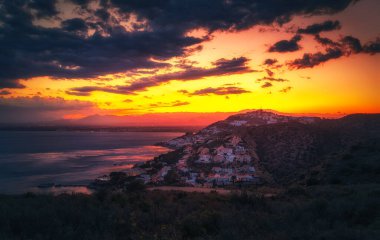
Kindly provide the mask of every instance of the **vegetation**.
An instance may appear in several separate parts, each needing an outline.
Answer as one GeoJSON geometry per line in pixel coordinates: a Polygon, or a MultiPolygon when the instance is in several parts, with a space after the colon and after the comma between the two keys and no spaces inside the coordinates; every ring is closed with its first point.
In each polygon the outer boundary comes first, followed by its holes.
{"type": "Polygon", "coordinates": [[[92,196],[80,195],[68,195],[52,196],[28,194],[21,196],[0,196],[0,239],[375,239],[380,233],[379,205],[380,189],[370,185],[359,186],[323,186],[303,188],[299,187],[291,188],[286,192],[275,197],[267,198],[245,193],[229,196],[214,194],[157,191],[109,192],[100,192],[92,196]]]}
{"type": "MultiPolygon", "coordinates": [[[[353,169],[353,174],[360,169],[372,166],[380,158],[373,160],[365,158],[362,154],[371,154],[369,147],[376,149],[380,148],[380,114],[377,114],[368,116],[356,115],[334,120],[322,120],[312,124],[305,124],[292,122],[261,126],[248,128],[247,132],[243,138],[255,144],[260,161],[256,167],[267,172],[271,179],[266,179],[269,183],[286,186],[296,183],[310,173],[312,169],[322,172],[331,165],[345,165],[346,170],[353,169]],[[357,154],[360,161],[350,160],[350,151],[357,149],[357,154]],[[365,148],[361,154],[360,148],[365,148]],[[346,164],[350,162],[351,168],[346,164]],[[368,165],[363,163],[368,161],[368,165]],[[343,157],[344,154],[348,154],[347,156],[343,157]]],[[[350,178],[350,172],[344,173],[350,178]]],[[[333,170],[340,177],[340,173],[333,170]]],[[[310,179],[311,185],[314,179],[310,179]]]]}
{"type": "Polygon", "coordinates": [[[164,182],[169,185],[172,185],[177,183],[180,182],[180,175],[174,170],[169,170],[167,174],[166,174],[164,178],[164,182]]]}

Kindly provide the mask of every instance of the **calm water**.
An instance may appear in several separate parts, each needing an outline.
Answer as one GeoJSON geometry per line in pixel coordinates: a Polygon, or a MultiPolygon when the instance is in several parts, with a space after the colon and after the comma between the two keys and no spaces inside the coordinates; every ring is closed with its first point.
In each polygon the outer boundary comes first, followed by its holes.
{"type": "Polygon", "coordinates": [[[152,145],[158,142],[165,141],[179,136],[183,133],[151,132],[76,132],[72,131],[64,132],[26,132],[0,131],[0,193],[21,193],[35,190],[37,185],[51,183],[70,185],[87,184],[97,177],[118,170],[124,170],[131,167],[133,164],[149,160],[155,156],[168,151],[169,149],[152,145]]]}

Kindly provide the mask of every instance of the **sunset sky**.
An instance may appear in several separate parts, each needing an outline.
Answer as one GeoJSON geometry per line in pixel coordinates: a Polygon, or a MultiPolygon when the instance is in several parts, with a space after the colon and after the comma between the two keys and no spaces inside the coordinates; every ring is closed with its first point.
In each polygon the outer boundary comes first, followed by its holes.
{"type": "Polygon", "coordinates": [[[91,115],[129,115],[172,112],[236,112],[248,109],[273,109],[281,112],[296,113],[343,114],[361,112],[374,113],[380,110],[380,0],[353,1],[349,0],[313,0],[309,1],[293,0],[167,0],[98,0],[54,0],[50,1],[30,0],[0,1],[0,122],[35,121],[80,118],[91,115]]]}

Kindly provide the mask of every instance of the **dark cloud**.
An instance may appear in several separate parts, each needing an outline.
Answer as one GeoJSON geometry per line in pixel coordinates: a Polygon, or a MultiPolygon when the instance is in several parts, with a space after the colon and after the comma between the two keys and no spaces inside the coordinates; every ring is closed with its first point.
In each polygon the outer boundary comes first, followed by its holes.
{"type": "Polygon", "coordinates": [[[72,88],[69,90],[65,92],[70,95],[81,96],[90,96],[92,92],[98,91],[112,93],[117,94],[132,95],[136,94],[133,92],[128,90],[128,87],[124,86],[107,86],[103,87],[89,86],[86,86],[82,87],[72,88]]]}
{"type": "Polygon", "coordinates": [[[237,82],[233,83],[228,83],[221,85],[224,86],[235,86],[241,84],[237,82]]]}
{"type": "Polygon", "coordinates": [[[318,34],[321,32],[337,30],[341,28],[340,22],[338,21],[333,21],[329,20],[322,23],[318,23],[310,25],[305,28],[302,28],[298,29],[297,33],[302,34],[318,34]]]}
{"type": "Polygon", "coordinates": [[[84,32],[88,30],[88,27],[86,23],[83,19],[79,18],[72,18],[74,19],[69,19],[64,21],[63,20],[61,24],[63,29],[67,31],[78,32],[76,31],[84,32]]]}
{"type": "Polygon", "coordinates": [[[364,52],[372,55],[375,54],[380,53],[380,38],[375,39],[377,40],[368,43],[363,46],[363,50],[364,52]]]}
{"type": "Polygon", "coordinates": [[[145,90],[147,88],[160,85],[167,82],[174,80],[186,81],[193,80],[197,80],[205,77],[238,74],[252,72],[252,70],[248,66],[248,61],[250,60],[244,57],[238,57],[240,58],[226,59],[220,59],[212,63],[213,67],[209,68],[190,67],[182,71],[171,73],[158,75],[151,77],[142,78],[125,87],[125,89],[132,92],[145,90]]]}
{"type": "Polygon", "coordinates": [[[271,46],[268,50],[270,52],[278,52],[282,53],[287,52],[292,52],[297,51],[301,48],[298,43],[302,38],[300,35],[295,35],[294,37],[289,40],[282,40],[277,42],[271,46]]]}
{"type": "Polygon", "coordinates": [[[149,106],[150,108],[154,108],[171,107],[175,107],[188,105],[191,103],[183,101],[182,101],[176,100],[178,101],[175,101],[167,103],[159,102],[150,104],[149,106]]]}
{"type": "Polygon", "coordinates": [[[243,30],[259,24],[273,24],[271,23],[283,24],[289,22],[295,14],[315,15],[330,14],[338,12],[346,8],[353,1],[349,0],[344,0],[330,1],[326,0],[316,1],[297,1],[291,4],[287,1],[277,0],[258,1],[246,0],[232,0],[228,1],[222,0],[207,1],[199,0],[185,1],[181,0],[167,1],[144,1],[134,0],[130,1],[118,0],[111,0],[111,3],[123,11],[128,12],[132,11],[152,22],[154,26],[161,26],[176,27],[181,26],[186,29],[197,27],[205,28],[211,31],[220,30],[243,30]]]}
{"type": "Polygon", "coordinates": [[[62,22],[62,28],[44,28],[32,24],[33,16],[12,1],[7,1],[5,5],[1,10],[8,14],[0,14],[0,21],[4,23],[0,30],[0,65],[9,70],[0,72],[0,87],[22,87],[16,83],[18,79],[40,76],[49,76],[63,78],[91,78],[107,74],[142,68],[149,69],[169,66],[168,64],[157,61],[184,55],[187,47],[200,43],[202,39],[186,36],[179,29],[163,29],[155,31],[128,32],[117,26],[109,26],[108,34],[103,36],[98,32],[91,36],[86,36],[74,33],[80,30],[85,30],[84,21],[77,18],[68,20],[62,22]]]}
{"type": "Polygon", "coordinates": [[[288,67],[297,69],[306,68],[311,68],[320,64],[328,61],[332,59],[336,59],[344,56],[348,56],[352,54],[357,54],[361,53],[373,55],[380,52],[380,40],[379,38],[374,41],[369,42],[363,45],[361,44],[360,40],[354,37],[350,36],[346,36],[342,38],[338,41],[334,41],[328,38],[324,38],[316,35],[314,39],[322,45],[326,47],[325,52],[309,53],[305,53],[302,58],[296,59],[288,63],[288,67]]]}
{"type": "Polygon", "coordinates": [[[95,15],[99,17],[102,21],[107,21],[110,17],[111,16],[109,12],[107,10],[103,9],[97,9],[99,10],[95,11],[95,15]]]}
{"type": "Polygon", "coordinates": [[[247,64],[249,60],[243,57],[238,58],[229,59],[220,59],[212,63],[213,67],[209,68],[200,68],[194,67],[188,68],[183,71],[165,74],[157,75],[153,77],[149,77],[141,78],[133,82],[129,85],[123,86],[99,87],[93,86],[87,86],[83,87],[73,88],[66,92],[67,94],[79,96],[88,96],[94,91],[100,91],[118,94],[136,94],[133,92],[146,90],[147,88],[157,86],[169,82],[173,80],[185,81],[196,80],[201,79],[205,77],[226,75],[247,73],[254,71],[249,68],[247,64]]]}
{"type": "Polygon", "coordinates": [[[93,1],[91,0],[69,0],[72,2],[84,8],[86,8],[89,3],[93,1]]]}
{"type": "Polygon", "coordinates": [[[328,48],[327,47],[326,52],[322,53],[322,52],[313,53],[313,54],[309,53],[305,53],[302,58],[298,59],[296,59],[288,63],[288,67],[298,69],[307,68],[311,68],[320,64],[328,61],[332,59],[336,59],[341,57],[345,54],[344,53],[341,49],[337,48],[328,48]]]}
{"type": "Polygon", "coordinates": [[[341,40],[342,44],[346,45],[353,53],[358,53],[362,51],[363,49],[360,40],[351,36],[346,36],[341,40]]]}
{"type": "Polygon", "coordinates": [[[184,89],[181,90],[176,91],[179,93],[186,94],[187,94],[190,92],[184,89]]]}
{"type": "Polygon", "coordinates": [[[73,110],[79,110],[84,108],[93,107],[94,103],[76,100],[66,100],[62,98],[56,97],[57,98],[51,97],[46,98],[42,97],[35,97],[20,97],[4,98],[0,98],[0,106],[7,106],[11,108],[15,108],[30,109],[35,110],[37,109],[45,111],[73,110]]]}
{"type": "Polygon", "coordinates": [[[375,39],[377,40],[371,41],[363,45],[361,44],[360,40],[354,37],[350,36],[347,36],[341,39],[342,46],[343,45],[344,45],[348,48],[350,52],[347,54],[354,53],[364,53],[372,55],[379,53],[380,53],[380,38],[375,39]]]}
{"type": "Polygon", "coordinates": [[[239,87],[219,87],[215,88],[209,87],[210,88],[206,88],[195,91],[191,93],[188,93],[188,95],[192,96],[196,96],[196,95],[200,96],[213,95],[235,95],[239,94],[250,93],[250,91],[244,89],[239,87]]]}
{"type": "Polygon", "coordinates": [[[83,90],[83,93],[80,88],[77,91],[76,89],[65,91],[66,94],[76,96],[90,96],[92,92],[93,91],[89,91],[83,90]]]}
{"type": "Polygon", "coordinates": [[[314,39],[320,44],[324,46],[335,47],[340,47],[341,45],[341,44],[332,40],[328,38],[323,37],[319,37],[321,36],[317,34],[314,39]]]}
{"type": "MultiPolygon", "coordinates": [[[[288,22],[296,15],[315,15],[332,14],[341,11],[356,0],[316,1],[298,1],[292,4],[287,1],[277,0],[258,1],[254,2],[250,0],[233,0],[229,1],[221,0],[209,1],[197,0],[185,2],[181,0],[163,1],[142,1],[134,0],[128,1],[116,0],[100,1],[99,9],[93,10],[89,5],[96,1],[82,0],[70,0],[80,7],[70,14],[74,19],[63,19],[60,27],[46,27],[33,25],[36,18],[49,18],[59,21],[58,13],[67,8],[57,9],[58,1],[34,0],[17,0],[13,1],[3,1],[0,10],[0,66],[8,71],[0,71],[0,88],[7,88],[22,87],[17,80],[40,76],[48,76],[60,78],[92,78],[107,74],[119,73],[142,68],[151,69],[169,66],[159,61],[187,55],[190,48],[209,39],[188,36],[186,32],[201,28],[206,29],[210,34],[215,30],[230,31],[239,31],[257,25],[283,24],[288,22]],[[124,28],[126,23],[132,16],[136,16],[135,22],[129,24],[132,30],[124,28]],[[93,35],[84,34],[86,30],[93,35]]],[[[59,2],[65,4],[65,0],[59,2]]]]}
{"type": "Polygon", "coordinates": [[[37,18],[52,17],[58,14],[59,13],[57,9],[56,10],[56,5],[57,1],[55,0],[38,0],[20,1],[16,1],[18,0],[14,1],[17,4],[21,4],[26,3],[26,6],[31,9],[33,9],[36,14],[37,18]]]}
{"type": "Polygon", "coordinates": [[[289,86],[287,87],[286,87],[280,90],[279,92],[284,93],[285,93],[289,92],[292,88],[293,87],[289,86]]]}
{"type": "Polygon", "coordinates": [[[1,98],[0,96],[0,123],[19,123],[34,122],[52,120],[60,119],[63,115],[68,114],[83,113],[83,111],[90,111],[98,108],[92,103],[84,101],[72,100],[65,100],[61,98],[56,98],[50,97],[46,98],[42,97],[19,97],[1,98]]]}
{"type": "Polygon", "coordinates": [[[289,80],[282,78],[266,77],[264,77],[256,80],[259,82],[263,81],[274,82],[288,82],[289,80]]]}
{"type": "Polygon", "coordinates": [[[269,77],[273,77],[274,76],[274,72],[269,69],[265,69],[269,77]]]}
{"type": "Polygon", "coordinates": [[[266,82],[260,87],[263,88],[268,88],[273,86],[270,82],[266,82]]]}
{"type": "Polygon", "coordinates": [[[341,50],[345,52],[346,55],[362,53],[366,53],[372,55],[380,52],[380,38],[378,38],[363,45],[359,39],[352,36],[346,36],[342,38],[338,41],[336,42],[328,38],[323,38],[318,35],[316,35],[315,40],[321,44],[328,47],[340,48],[341,50]]]}
{"type": "Polygon", "coordinates": [[[2,90],[1,92],[0,90],[0,95],[7,95],[11,94],[11,92],[6,90],[2,90]]]}
{"type": "Polygon", "coordinates": [[[278,62],[278,60],[276,59],[267,59],[262,63],[265,65],[271,66],[278,62]]]}

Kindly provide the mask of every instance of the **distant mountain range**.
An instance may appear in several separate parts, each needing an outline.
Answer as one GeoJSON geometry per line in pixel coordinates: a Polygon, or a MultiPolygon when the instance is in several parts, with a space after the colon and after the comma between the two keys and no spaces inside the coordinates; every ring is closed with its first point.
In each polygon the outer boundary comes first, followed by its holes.
{"type": "MultiPolygon", "coordinates": [[[[28,122],[24,118],[22,122],[2,122],[0,117],[0,126],[35,127],[52,127],[56,126],[63,127],[136,127],[165,127],[169,126],[174,127],[183,126],[204,127],[216,122],[223,120],[233,115],[235,118],[239,118],[240,115],[245,113],[255,111],[253,110],[244,110],[237,112],[185,112],[163,113],[153,113],[137,115],[126,115],[122,116],[110,115],[91,115],[83,118],[75,119],[64,119],[40,122],[28,122]]],[[[281,113],[271,110],[266,110],[264,111],[288,116],[317,116],[327,118],[335,118],[343,116],[343,114],[295,114],[281,113]]]]}
{"type": "Polygon", "coordinates": [[[55,125],[64,125],[87,126],[206,126],[216,121],[222,120],[234,113],[221,112],[211,113],[188,113],[157,113],[138,115],[115,116],[113,115],[93,115],[80,119],[67,119],[51,122],[48,124],[55,125]]]}

